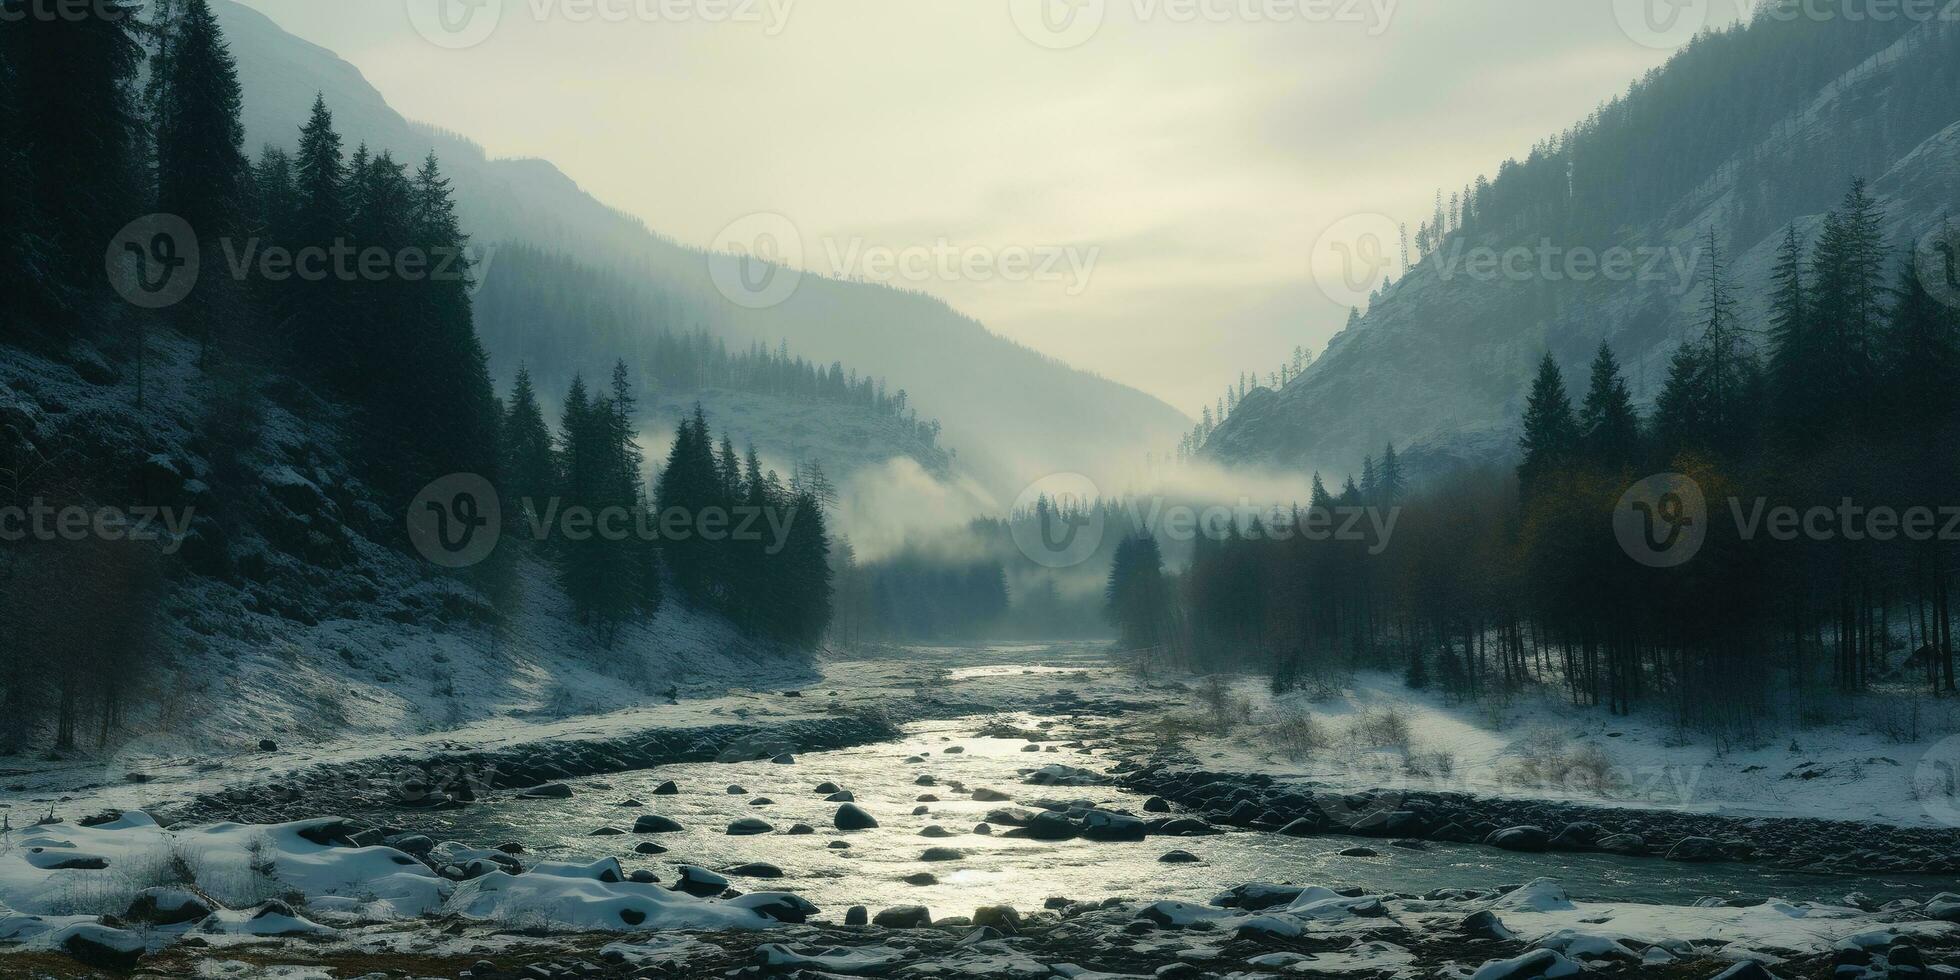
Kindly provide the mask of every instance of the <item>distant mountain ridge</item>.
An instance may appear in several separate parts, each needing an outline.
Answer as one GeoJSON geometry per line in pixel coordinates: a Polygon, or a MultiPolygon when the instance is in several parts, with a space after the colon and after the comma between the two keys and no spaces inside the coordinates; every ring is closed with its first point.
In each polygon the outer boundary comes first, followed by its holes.
{"type": "MultiPolygon", "coordinates": [[[[961,466],[1007,504],[1024,483],[1056,471],[1115,472],[1177,437],[1189,423],[1182,413],[1144,393],[1068,366],[995,334],[931,296],[805,274],[793,296],[773,309],[747,310],[721,300],[710,279],[707,254],[651,232],[643,223],[595,200],[549,162],[532,159],[492,159],[465,137],[406,120],[349,64],[328,50],[292,36],[264,15],[229,0],[214,3],[238,61],[246,96],[244,115],[250,149],[269,143],[290,147],[317,91],[323,93],[350,148],[359,142],[413,161],[434,150],[453,181],[466,230],[481,244],[518,241],[554,249],[596,268],[650,278],[694,307],[715,310],[714,323],[674,325],[679,329],[703,326],[740,348],[756,340],[771,345],[786,338],[796,351],[822,364],[835,360],[908,389],[921,414],[944,422],[946,444],[960,448],[961,466]]],[[[489,351],[500,377],[510,369],[494,346],[489,351]]]]}
{"type": "Polygon", "coordinates": [[[1245,399],[1207,442],[1207,454],[1229,463],[1356,473],[1364,456],[1393,441],[1423,471],[1510,458],[1531,367],[1549,350],[1574,386],[1583,384],[1585,364],[1602,339],[1615,347],[1641,403],[1657,395],[1673,351],[1696,330],[1707,236],[1712,229],[1741,291],[1744,323],[1759,332],[1765,325],[1763,299],[1775,250],[1791,226],[1808,239],[1855,175],[1866,177],[1889,218],[1888,237],[1905,245],[1936,228],[1945,210],[1960,210],[1960,24],[1943,21],[1848,25],[1759,18],[1748,26],[1704,37],[1580,127],[1505,166],[1478,199],[1484,210],[1382,293],[1292,384],[1245,399]],[[1660,275],[1582,281],[1469,274],[1465,254],[1526,249],[1534,258],[1544,242],[1602,253],[1615,246],[1664,253],[1660,275]]]}

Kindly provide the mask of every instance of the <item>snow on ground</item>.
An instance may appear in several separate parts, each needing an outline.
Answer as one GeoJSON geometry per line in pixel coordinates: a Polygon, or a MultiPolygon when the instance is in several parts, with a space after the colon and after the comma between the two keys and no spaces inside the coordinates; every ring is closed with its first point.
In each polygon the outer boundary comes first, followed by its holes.
{"type": "MultiPolygon", "coordinates": [[[[1960,826],[1960,702],[1920,700],[1901,694],[1866,700],[1865,716],[1830,725],[1786,731],[1766,722],[1759,737],[1722,739],[1702,731],[1686,731],[1650,713],[1618,718],[1603,709],[1569,704],[1555,690],[1527,691],[1503,701],[1452,702],[1438,691],[1410,691],[1396,674],[1364,670],[1326,698],[1295,692],[1274,698],[1262,678],[1238,678],[1229,692],[1243,703],[1226,713],[1247,719],[1224,736],[1193,730],[1184,745],[1207,768],[1314,781],[1341,788],[1451,791],[1744,816],[1875,820],[1909,826],[1960,826]]],[[[1204,713],[1194,692],[1186,715],[1204,713]]]]}
{"type": "Polygon", "coordinates": [[[702,898],[627,879],[615,860],[589,865],[541,862],[520,874],[492,871],[460,883],[444,879],[405,852],[387,846],[349,846],[337,837],[337,818],[263,826],[222,824],[164,829],[142,812],[129,812],[114,821],[87,826],[59,823],[0,832],[0,941],[29,948],[64,948],[77,934],[112,948],[156,949],[192,931],[209,943],[221,937],[333,936],[341,925],[441,915],[512,926],[574,932],[673,929],[759,929],[800,918],[814,910],[795,896],[761,891],[726,900],[702,898]],[[106,914],[130,923],[134,932],[91,918],[106,914]]]}
{"type": "Polygon", "coordinates": [[[1096,643],[959,648],[907,648],[877,659],[824,659],[811,666],[763,659],[743,667],[740,659],[707,657],[676,703],[639,703],[630,707],[561,716],[522,703],[448,728],[425,731],[374,730],[279,742],[269,753],[245,745],[210,747],[168,733],[136,738],[106,756],[51,762],[41,758],[0,760],[6,771],[0,791],[0,815],[18,827],[45,814],[57,795],[61,812],[74,817],[108,808],[144,809],[241,784],[276,785],[282,774],[321,764],[343,764],[388,755],[432,755],[461,748],[491,751],[535,743],[612,739],[644,731],[741,723],[760,725],[807,720],[902,701],[920,693],[1012,706],[1064,685],[1086,696],[1135,694],[1134,681],[1104,663],[1096,643]],[[993,669],[958,679],[949,676],[962,666],[993,665],[993,669]],[[1022,669],[1021,664],[1044,664],[1065,670],[1022,669]],[[804,697],[783,697],[785,690],[807,691],[804,697]]]}

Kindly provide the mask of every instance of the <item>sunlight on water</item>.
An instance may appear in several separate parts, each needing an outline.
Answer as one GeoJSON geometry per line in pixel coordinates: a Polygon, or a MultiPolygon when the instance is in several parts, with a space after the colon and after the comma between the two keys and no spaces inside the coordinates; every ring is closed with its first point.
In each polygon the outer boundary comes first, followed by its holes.
{"type": "MultiPolygon", "coordinates": [[[[849,906],[925,905],[936,915],[970,914],[977,905],[1005,904],[1038,909],[1047,897],[1207,900],[1230,887],[1255,880],[1419,893],[1438,888],[1492,887],[1547,876],[1561,878],[1576,898],[1686,903],[1705,896],[1835,901],[1854,889],[1881,901],[1903,896],[1929,897],[1941,883],[1902,876],[1892,882],[1800,875],[1747,865],[1693,865],[1601,855],[1527,855],[1474,846],[1430,844],[1421,852],[1344,837],[1300,838],[1249,832],[1186,838],[1153,837],[1142,843],[1046,842],[1006,837],[1007,825],[976,833],[990,811],[1005,807],[1035,810],[1039,801],[1080,801],[1141,814],[1143,799],[1114,787],[1039,787],[1022,784],[1023,772],[1055,762],[1099,770],[1095,755],[1050,742],[978,737],[974,720],[915,724],[899,742],[798,756],[790,766],[765,761],[679,765],[577,781],[573,800],[495,799],[455,811],[415,814],[389,810],[367,816],[476,845],[521,842],[530,859],[617,856],[630,868],[646,867],[670,883],[682,863],[724,872],[744,863],[765,862],[783,869],[782,879],[733,878],[740,890],[794,890],[836,916],[849,906]],[[826,781],[850,791],[881,827],[847,834],[832,825],[837,807],[816,789],[826,781]],[[637,816],[655,812],[682,823],[683,833],[591,837],[604,826],[630,831],[637,816]],[[775,832],[751,837],[726,834],[730,822],[753,817],[769,821],[775,832]],[[1191,852],[1200,862],[1168,865],[1158,859],[1173,848],[1191,852]],[[1340,856],[1339,850],[1363,843],[1381,853],[1373,858],[1340,856]],[[982,788],[1006,794],[1012,802],[980,802],[971,795],[982,788]],[[633,848],[645,840],[669,848],[663,855],[639,855],[633,848]],[[954,860],[924,860],[927,848],[956,848],[954,860]],[[652,790],[671,779],[681,793],[657,797],[652,790]],[[787,833],[798,822],[815,829],[805,836],[787,833]],[[646,804],[643,809],[617,806],[630,797],[646,804]]],[[[1020,718],[1015,723],[1031,728],[1042,719],[1020,718]]],[[[1027,667],[982,668],[1018,674],[1027,667]]]]}

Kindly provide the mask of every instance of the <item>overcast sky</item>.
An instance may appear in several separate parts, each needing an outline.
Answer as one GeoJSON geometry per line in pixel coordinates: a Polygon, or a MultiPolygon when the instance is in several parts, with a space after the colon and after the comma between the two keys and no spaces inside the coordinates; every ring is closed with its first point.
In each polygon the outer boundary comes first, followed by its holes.
{"type": "Polygon", "coordinates": [[[1192,414],[1245,368],[1272,369],[1298,344],[1317,350],[1346,318],[1339,254],[1326,235],[1350,239],[1389,218],[1417,224],[1440,187],[1455,189],[1582,116],[1664,58],[1692,24],[1732,17],[1734,0],[500,0],[246,0],[289,30],[347,57],[406,115],[464,133],[498,156],[545,156],[600,198],[682,242],[710,246],[733,221],[758,211],[783,215],[799,232],[805,268],[890,280],[935,293],[1007,337],[1155,394],[1192,414]]]}

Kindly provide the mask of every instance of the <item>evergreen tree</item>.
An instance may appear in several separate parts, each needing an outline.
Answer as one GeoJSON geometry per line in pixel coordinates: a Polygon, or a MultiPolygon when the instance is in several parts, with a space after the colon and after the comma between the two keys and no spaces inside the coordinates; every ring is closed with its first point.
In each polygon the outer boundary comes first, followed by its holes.
{"type": "MultiPolygon", "coordinates": [[[[152,63],[148,100],[152,118],[158,210],[183,218],[197,234],[207,268],[220,268],[222,240],[239,232],[251,168],[243,151],[242,96],[235,63],[207,0],[163,0],[153,25],[157,53],[152,63]]],[[[228,308],[230,279],[213,276],[172,310],[181,322],[208,342],[216,319],[237,314],[228,308]]]]}
{"type": "MultiPolygon", "coordinates": [[[[310,250],[327,250],[347,237],[349,210],[348,173],[341,142],[323,96],[317,96],[309,120],[303,128],[292,165],[295,178],[295,202],[288,245],[303,262],[310,250]]],[[[341,358],[342,335],[351,313],[345,307],[345,291],[333,275],[316,278],[297,274],[276,287],[282,298],[277,310],[279,321],[291,337],[290,348],[300,368],[326,376],[341,358]]],[[[316,261],[325,252],[313,252],[316,261]]]]}
{"type": "MultiPolygon", "coordinates": [[[[682,419],[655,490],[655,512],[663,523],[673,517],[693,529],[703,515],[723,503],[720,493],[721,479],[715,460],[714,449],[703,410],[697,405],[692,415],[682,419]]],[[[719,577],[716,543],[703,540],[699,534],[690,533],[680,538],[662,538],[662,556],[684,601],[696,609],[722,609],[728,584],[719,577]]]]}
{"type": "Polygon", "coordinates": [[[1633,463],[1639,450],[1639,420],[1632,403],[1631,395],[1616,358],[1609,346],[1602,342],[1592,364],[1589,388],[1581,409],[1578,422],[1580,439],[1585,455],[1595,464],[1615,468],[1633,463]]]}
{"type": "Polygon", "coordinates": [[[1385,504],[1396,504],[1409,489],[1393,443],[1385,447],[1379,472],[1379,490],[1381,502],[1385,504]]]}
{"type": "Polygon", "coordinates": [[[40,237],[32,192],[34,183],[29,166],[22,115],[22,89],[14,68],[11,38],[0,31],[0,278],[11,285],[0,290],[0,338],[5,338],[25,324],[26,315],[32,307],[51,307],[56,286],[50,266],[49,244],[40,237]]]}
{"type": "Polygon", "coordinates": [[[1379,476],[1373,456],[1366,456],[1363,461],[1362,474],[1359,488],[1361,497],[1371,504],[1379,501],[1379,476]]]}
{"type": "Polygon", "coordinates": [[[1579,447],[1579,431],[1561,371],[1548,352],[1541,360],[1528,397],[1521,440],[1522,463],[1519,468],[1520,485],[1528,495],[1540,479],[1568,464],[1579,447]]]}
{"type": "Polygon", "coordinates": [[[1929,444],[1948,435],[1960,406],[1960,390],[1955,387],[1960,374],[1960,320],[1954,308],[1941,302],[1928,289],[1917,262],[1905,262],[1902,266],[1885,346],[1889,356],[1884,387],[1891,400],[1890,412],[1893,426],[1929,444]]]}
{"type": "Polygon", "coordinates": [[[1805,251],[1794,224],[1787,229],[1771,277],[1768,381],[1772,402],[1772,415],[1778,436],[1789,446],[1813,446],[1822,434],[1831,408],[1827,399],[1818,397],[1828,382],[1829,367],[1823,360],[1827,354],[1819,338],[1812,293],[1805,272],[1805,251]]]}
{"type": "MultiPolygon", "coordinates": [[[[784,549],[773,558],[781,567],[782,587],[779,594],[775,636],[803,649],[817,646],[831,621],[832,587],[827,526],[822,508],[809,492],[795,494],[789,502],[790,522],[784,549]]],[[[745,597],[751,603],[760,597],[745,597]]]]}
{"type": "Polygon", "coordinates": [[[1154,538],[1145,532],[1124,538],[1114,555],[1105,590],[1105,614],[1110,623],[1118,628],[1120,646],[1127,651],[1142,651],[1161,646],[1168,638],[1166,614],[1170,597],[1160,549],[1154,538]]]}
{"type": "Polygon", "coordinates": [[[45,254],[67,291],[100,286],[104,249],[122,227],[148,210],[143,204],[146,187],[140,155],[145,126],[137,113],[135,79],[145,57],[137,4],[116,0],[71,5],[61,16],[34,15],[26,0],[5,0],[0,15],[0,44],[8,44],[20,94],[17,103],[29,193],[50,236],[45,254]]]}
{"type": "Polygon", "coordinates": [[[1834,405],[1854,431],[1862,431],[1872,421],[1877,404],[1879,353],[1885,306],[1887,248],[1883,233],[1884,213],[1867,193],[1865,181],[1856,178],[1839,208],[1828,215],[1819,236],[1814,261],[1815,301],[1824,361],[1829,364],[1828,387],[1812,394],[1834,405]]]}
{"type": "MultiPolygon", "coordinates": [[[[508,511],[513,521],[521,520],[525,500],[541,510],[548,508],[548,499],[558,491],[557,460],[548,426],[539,405],[528,369],[521,366],[517,372],[502,427],[503,441],[502,483],[508,511]]],[[[583,401],[583,387],[581,382],[577,396],[583,401]]],[[[572,399],[568,398],[566,407],[571,408],[572,399]]]]}

